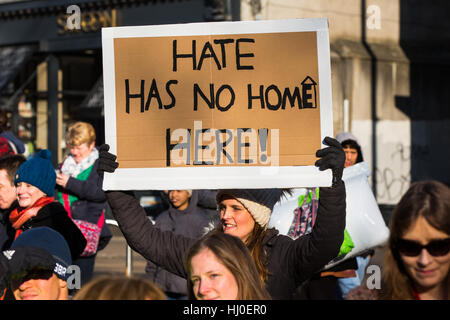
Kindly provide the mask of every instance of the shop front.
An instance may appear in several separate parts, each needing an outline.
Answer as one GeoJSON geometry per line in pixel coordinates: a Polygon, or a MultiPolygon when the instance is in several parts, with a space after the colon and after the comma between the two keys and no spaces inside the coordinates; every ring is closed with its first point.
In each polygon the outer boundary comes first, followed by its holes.
{"type": "Polygon", "coordinates": [[[0,108],[8,111],[11,130],[28,145],[27,153],[31,154],[37,149],[49,148],[52,152],[54,165],[63,160],[65,149],[64,134],[68,125],[77,120],[90,122],[97,130],[97,145],[104,142],[101,29],[105,27],[144,25],[230,20],[239,20],[239,1],[201,0],[149,0],[59,1],[9,1],[0,1],[0,108]]]}

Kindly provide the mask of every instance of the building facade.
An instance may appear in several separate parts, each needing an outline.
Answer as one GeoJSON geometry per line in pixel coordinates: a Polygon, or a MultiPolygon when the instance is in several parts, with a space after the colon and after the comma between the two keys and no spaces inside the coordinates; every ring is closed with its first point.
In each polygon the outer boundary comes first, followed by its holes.
{"type": "Polygon", "coordinates": [[[450,23],[445,14],[450,11],[450,2],[443,0],[434,1],[432,6],[425,1],[415,0],[156,0],[0,1],[0,106],[10,111],[12,128],[21,138],[34,141],[37,148],[49,148],[56,155],[54,163],[61,161],[64,153],[64,130],[73,120],[85,120],[95,125],[99,144],[104,142],[101,36],[101,27],[232,20],[261,20],[328,17],[330,34],[334,132],[350,131],[357,137],[372,172],[370,180],[379,204],[395,205],[413,180],[434,179],[450,184],[450,172],[447,168],[450,151],[442,147],[450,141],[450,93],[447,73],[450,69],[450,23]]]}
{"type": "Polygon", "coordinates": [[[69,124],[78,120],[91,122],[96,129],[98,145],[104,142],[101,34],[101,28],[107,27],[215,21],[239,19],[239,5],[232,11],[225,11],[224,3],[211,0],[179,0],[175,1],[157,0],[111,0],[89,1],[85,0],[71,1],[62,0],[54,1],[29,1],[7,0],[0,2],[0,107],[9,111],[11,128],[22,140],[32,142],[37,149],[48,148],[53,152],[54,166],[63,159],[65,148],[64,133],[69,124]]]}
{"type": "Polygon", "coordinates": [[[327,17],[329,24],[331,54],[334,133],[350,131],[357,137],[362,147],[364,159],[373,171],[370,180],[379,204],[390,206],[396,204],[412,182],[425,179],[435,179],[450,185],[450,172],[448,168],[450,153],[447,148],[443,148],[450,140],[450,98],[449,93],[450,81],[446,75],[450,67],[450,23],[446,16],[450,9],[449,1],[434,1],[432,5],[428,1],[412,0],[251,0],[242,2],[241,20],[327,17]]]}

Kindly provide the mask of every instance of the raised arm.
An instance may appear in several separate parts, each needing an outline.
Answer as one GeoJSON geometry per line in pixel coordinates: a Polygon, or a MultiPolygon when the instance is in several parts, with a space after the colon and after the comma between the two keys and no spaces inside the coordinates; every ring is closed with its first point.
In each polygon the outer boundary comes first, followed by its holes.
{"type": "MultiPolygon", "coordinates": [[[[139,202],[134,196],[132,192],[116,191],[106,191],[107,200],[112,210],[113,215],[117,221],[120,229],[124,235],[128,244],[131,248],[139,253],[145,258],[173,273],[186,278],[186,271],[184,265],[185,254],[190,246],[196,240],[177,235],[169,231],[163,232],[153,226],[153,224],[147,216],[145,210],[141,207],[139,202]]],[[[103,172],[113,172],[119,166],[116,161],[116,156],[108,152],[110,146],[106,145],[100,146],[99,171],[100,176],[103,176],[103,172]]]]}
{"type": "Polygon", "coordinates": [[[327,137],[324,142],[330,147],[319,150],[316,154],[320,158],[316,163],[320,170],[332,169],[333,175],[332,187],[328,188],[320,188],[319,195],[320,193],[317,217],[311,233],[298,238],[293,243],[290,249],[296,253],[287,255],[290,257],[289,266],[295,269],[296,278],[298,283],[302,282],[324,267],[329,262],[338,255],[344,236],[346,213],[346,194],[344,182],[342,180],[342,175],[345,159],[345,155],[339,143],[334,139],[327,137]]]}

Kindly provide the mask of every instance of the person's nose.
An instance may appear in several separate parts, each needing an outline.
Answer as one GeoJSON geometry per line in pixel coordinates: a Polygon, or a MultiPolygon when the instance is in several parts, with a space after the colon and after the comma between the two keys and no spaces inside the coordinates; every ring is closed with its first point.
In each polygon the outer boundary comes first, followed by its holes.
{"type": "Polygon", "coordinates": [[[73,156],[77,156],[79,152],[77,148],[72,148],[71,147],[70,152],[72,155],[73,156]]]}
{"type": "Polygon", "coordinates": [[[232,218],[232,212],[231,208],[226,207],[222,209],[221,216],[222,214],[222,219],[225,219],[223,220],[230,218],[232,218]]]}
{"type": "Polygon", "coordinates": [[[197,293],[198,297],[205,297],[209,293],[211,288],[209,282],[205,279],[201,280],[199,280],[198,288],[197,289],[197,293]]]}
{"type": "Polygon", "coordinates": [[[347,161],[351,160],[351,154],[349,152],[345,152],[346,160],[349,160],[347,161]]]}
{"type": "Polygon", "coordinates": [[[33,286],[33,281],[35,280],[31,279],[26,280],[22,281],[19,287],[20,292],[21,291],[24,291],[29,288],[33,286]]]}
{"type": "Polygon", "coordinates": [[[423,248],[419,256],[418,261],[419,265],[423,266],[427,266],[428,265],[432,262],[432,258],[428,251],[424,248],[423,248]]]}
{"type": "Polygon", "coordinates": [[[22,193],[23,193],[23,186],[19,185],[21,186],[17,186],[16,189],[16,194],[18,195],[22,193]]]}

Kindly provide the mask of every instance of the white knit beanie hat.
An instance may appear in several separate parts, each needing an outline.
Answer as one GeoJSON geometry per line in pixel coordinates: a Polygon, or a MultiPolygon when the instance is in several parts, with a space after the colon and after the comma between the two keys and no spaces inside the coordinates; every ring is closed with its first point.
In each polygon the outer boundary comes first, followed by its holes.
{"type": "Polygon", "coordinates": [[[254,219],[261,227],[266,228],[269,221],[274,206],[279,200],[282,194],[282,189],[224,189],[217,192],[216,200],[218,205],[226,195],[233,197],[241,203],[250,213],[254,219]]]}

